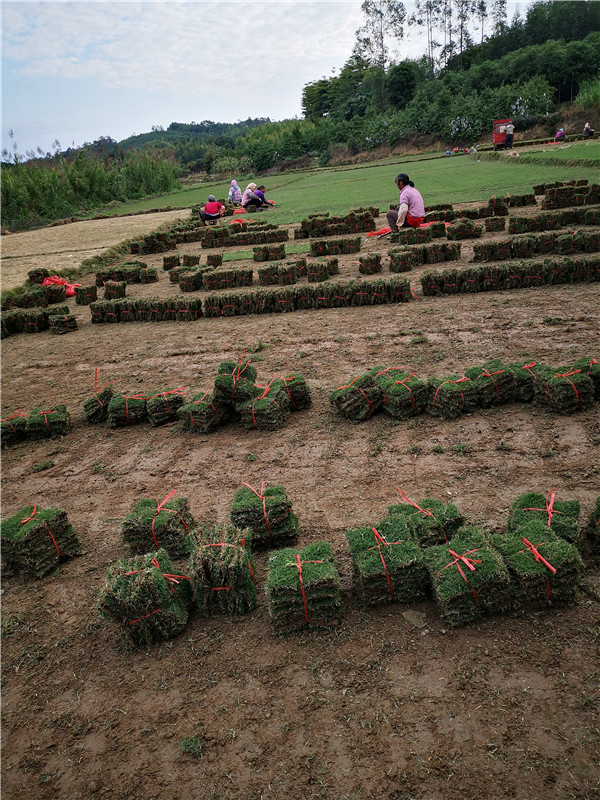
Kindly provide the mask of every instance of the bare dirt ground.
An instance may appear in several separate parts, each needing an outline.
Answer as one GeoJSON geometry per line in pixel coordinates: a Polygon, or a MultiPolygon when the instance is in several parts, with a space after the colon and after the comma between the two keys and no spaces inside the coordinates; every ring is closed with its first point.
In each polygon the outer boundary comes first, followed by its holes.
{"type": "MultiPolygon", "coordinates": [[[[600,797],[600,740],[598,671],[599,605],[592,595],[582,594],[576,607],[491,619],[458,630],[445,629],[433,603],[362,610],[354,600],[345,529],[378,521],[398,498],[397,486],[416,501],[428,495],[454,501],[469,520],[502,531],[511,501],[523,491],[557,488],[559,499],[580,499],[584,522],[600,490],[600,415],[597,408],[565,418],[531,405],[510,405],[446,422],[425,415],[404,423],[379,415],[357,426],[344,421],[329,408],[329,393],[372,365],[411,366],[420,375],[446,375],[496,356],[509,361],[525,358],[561,365],[599,350],[599,284],[421,299],[410,304],[198,321],[91,326],[89,309],[73,305],[81,327],[67,336],[19,335],[2,341],[2,414],[67,400],[73,428],[62,440],[22,443],[3,452],[2,493],[4,518],[29,503],[66,509],[86,552],[35,584],[6,573],[3,583],[3,682],[2,773],[4,798],[264,800],[322,799],[456,800],[600,797]],[[135,653],[125,649],[115,630],[101,619],[94,604],[108,565],[126,553],[119,522],[141,497],[187,496],[197,521],[226,523],[233,494],[243,481],[255,484],[284,484],[301,522],[300,545],[324,538],[334,546],[342,577],[344,615],[334,633],[309,632],[281,639],[272,637],[264,593],[255,612],[244,618],[193,618],[176,640],[135,653]],[[248,432],[234,423],[211,435],[189,435],[174,425],[113,430],[85,424],[81,402],[92,394],[95,366],[103,384],[116,379],[118,390],[155,391],[182,385],[190,392],[210,388],[219,361],[238,358],[247,348],[263,383],[276,373],[302,371],[314,391],[312,409],[293,415],[279,432],[248,432]],[[181,752],[183,737],[199,737],[203,743],[200,758],[181,752]],[[34,468],[49,460],[55,465],[37,473],[34,468]]],[[[127,287],[129,296],[168,296],[179,291],[161,270],[159,284],[127,287]]],[[[342,277],[357,276],[357,256],[340,258],[342,277]]],[[[268,554],[257,555],[257,584],[264,587],[268,554]]],[[[368,241],[364,249],[387,252],[390,243],[368,241]]],[[[61,239],[83,223],[46,232],[61,239]]],[[[599,572],[589,569],[590,586],[600,590],[599,572]]],[[[180,252],[200,252],[199,245],[183,245],[180,252]]],[[[87,249],[88,239],[64,247],[87,249]]],[[[417,294],[419,270],[410,275],[417,294]]],[[[162,255],[145,261],[161,266],[162,255]]]]}

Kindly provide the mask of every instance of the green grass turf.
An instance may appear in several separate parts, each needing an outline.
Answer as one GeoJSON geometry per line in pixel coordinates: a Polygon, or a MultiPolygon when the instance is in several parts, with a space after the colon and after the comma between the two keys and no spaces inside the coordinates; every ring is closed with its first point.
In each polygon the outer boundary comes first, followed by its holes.
{"type": "MultiPolygon", "coordinates": [[[[523,151],[523,155],[531,155],[548,161],[557,160],[588,160],[593,159],[598,160],[600,167],[600,140],[595,139],[586,142],[582,141],[564,145],[545,145],[538,147],[532,147],[523,151]]],[[[589,180],[596,182],[597,178],[593,179],[589,180]]]]}

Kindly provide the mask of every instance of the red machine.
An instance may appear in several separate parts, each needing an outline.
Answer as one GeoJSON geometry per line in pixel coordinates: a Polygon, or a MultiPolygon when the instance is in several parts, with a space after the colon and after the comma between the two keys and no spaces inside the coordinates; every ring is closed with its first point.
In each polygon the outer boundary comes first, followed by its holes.
{"type": "Polygon", "coordinates": [[[497,120],[493,122],[493,140],[494,150],[503,149],[505,145],[506,135],[505,127],[508,123],[512,123],[512,119],[505,119],[501,120],[497,120]]]}

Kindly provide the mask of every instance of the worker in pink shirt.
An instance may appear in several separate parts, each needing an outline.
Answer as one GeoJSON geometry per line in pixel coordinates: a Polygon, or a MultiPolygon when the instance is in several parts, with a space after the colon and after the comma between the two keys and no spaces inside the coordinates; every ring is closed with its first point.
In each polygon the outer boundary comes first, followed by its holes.
{"type": "Polygon", "coordinates": [[[398,208],[387,212],[387,219],[392,232],[397,232],[398,228],[407,226],[417,228],[422,224],[425,216],[425,211],[423,199],[421,195],[414,187],[414,183],[410,181],[408,175],[401,173],[396,177],[395,182],[400,192],[398,208]]]}

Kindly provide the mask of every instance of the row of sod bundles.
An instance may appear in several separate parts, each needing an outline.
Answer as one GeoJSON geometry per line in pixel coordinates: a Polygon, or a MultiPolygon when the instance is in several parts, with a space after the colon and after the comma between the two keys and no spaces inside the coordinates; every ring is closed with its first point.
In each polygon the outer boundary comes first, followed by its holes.
{"type": "Polygon", "coordinates": [[[122,558],[108,568],[105,582],[98,596],[98,607],[102,616],[115,622],[127,643],[137,646],[142,646],[171,639],[181,633],[187,623],[192,597],[191,583],[183,576],[174,575],[174,570],[168,554],[163,548],[157,551],[127,559],[122,558]]]}
{"type": "Polygon", "coordinates": [[[581,545],[582,533],[579,523],[580,509],[580,501],[572,500],[560,501],[556,500],[556,491],[552,490],[545,496],[539,493],[533,492],[522,494],[511,504],[507,526],[507,533],[516,533],[521,527],[533,522],[538,522],[544,525],[551,532],[561,538],[577,546],[581,545]]]}
{"type": "Polygon", "coordinates": [[[354,209],[350,209],[348,214],[349,218],[358,215],[362,216],[367,213],[371,215],[375,220],[380,214],[380,208],[373,206],[364,207],[362,206],[354,209]]]}
{"type": "Polygon", "coordinates": [[[65,435],[68,431],[70,420],[69,414],[64,404],[59,404],[46,410],[39,408],[33,409],[29,415],[26,424],[27,438],[36,439],[52,438],[65,435]]]}
{"type": "Polygon", "coordinates": [[[163,270],[168,271],[172,269],[181,265],[181,261],[180,254],[171,254],[163,256],[163,270]]]}
{"type": "Polygon", "coordinates": [[[394,602],[418,602],[425,599],[428,577],[422,550],[414,539],[404,519],[398,516],[387,518],[376,526],[347,530],[346,535],[352,562],[355,593],[359,602],[370,606],[394,602]]]}
{"type": "Polygon", "coordinates": [[[63,334],[77,330],[78,327],[75,315],[71,314],[60,314],[50,313],[48,319],[50,332],[54,334],[63,334]]]}
{"type": "Polygon", "coordinates": [[[473,220],[461,218],[449,224],[446,230],[447,239],[454,240],[476,238],[481,238],[484,229],[482,225],[475,223],[473,220]]]}
{"type": "Polygon", "coordinates": [[[44,268],[36,268],[27,272],[28,279],[31,284],[42,284],[45,278],[49,277],[50,273],[48,269],[44,268]]]}
{"type": "Polygon", "coordinates": [[[316,257],[330,255],[335,255],[348,254],[360,252],[361,248],[361,237],[353,237],[351,238],[343,238],[338,240],[324,241],[312,241],[310,245],[310,251],[311,255],[316,257]]]}
{"type": "Polygon", "coordinates": [[[184,556],[190,553],[194,542],[194,531],[196,524],[189,510],[187,498],[172,498],[173,491],[160,503],[154,498],[144,498],[137,502],[132,512],[122,519],[121,529],[124,540],[134,552],[140,553],[165,548],[171,557],[184,556]]]}
{"type": "Polygon", "coordinates": [[[156,267],[149,266],[140,269],[140,283],[145,284],[153,283],[158,281],[158,272],[156,267]]]}
{"type": "Polygon", "coordinates": [[[419,263],[423,263],[417,259],[414,250],[407,247],[407,248],[392,250],[389,253],[389,267],[390,271],[396,273],[407,272],[419,263]]]}
{"type": "Polygon", "coordinates": [[[412,536],[422,548],[450,542],[454,535],[464,523],[464,518],[456,506],[451,503],[447,505],[433,498],[425,498],[417,505],[403,495],[407,502],[395,505],[389,506],[387,520],[401,518],[406,524],[412,536]]]}
{"type": "MultiPolygon", "coordinates": [[[[19,333],[37,333],[48,329],[48,314],[46,310],[41,308],[31,308],[25,309],[15,308],[2,313],[2,330],[3,336],[19,333]]],[[[68,312],[68,307],[64,307],[67,314],[68,312]]]]}
{"type": "Polygon", "coordinates": [[[573,602],[576,598],[577,589],[583,570],[583,563],[580,553],[574,545],[557,536],[540,520],[530,520],[508,534],[492,536],[492,543],[500,553],[508,569],[512,582],[511,610],[533,611],[552,604],[573,602]]]}
{"type": "Polygon", "coordinates": [[[465,526],[456,533],[449,544],[432,546],[425,551],[425,559],[428,566],[435,599],[443,621],[454,628],[477,620],[486,614],[502,614],[511,608],[512,586],[508,570],[500,554],[490,543],[483,530],[475,526],[465,526]]]}
{"type": "Polygon", "coordinates": [[[259,491],[255,489],[246,483],[236,491],[231,508],[230,517],[232,523],[236,528],[245,529],[250,529],[252,537],[252,546],[256,549],[273,547],[293,543],[298,537],[298,520],[292,509],[292,503],[283,486],[276,486],[265,488],[263,480],[259,491]]]}
{"type": "Polygon", "coordinates": [[[492,217],[485,219],[484,224],[485,230],[488,232],[495,232],[504,231],[506,227],[506,219],[503,217],[492,217]]]}
{"type": "Polygon", "coordinates": [[[251,286],[253,279],[253,270],[250,268],[241,269],[237,268],[234,269],[218,269],[205,272],[202,277],[202,289],[210,291],[251,286]]]}
{"type": "Polygon", "coordinates": [[[75,301],[77,305],[88,305],[92,302],[97,300],[97,285],[91,286],[75,286],[75,301]]]}
{"type": "Polygon", "coordinates": [[[594,402],[594,385],[591,379],[584,370],[574,369],[570,367],[560,367],[556,369],[547,367],[538,371],[534,389],[535,393],[534,399],[537,404],[547,407],[551,410],[563,414],[569,414],[590,408],[594,402]]]}
{"type": "Polygon", "coordinates": [[[370,417],[382,407],[384,391],[369,371],[358,376],[346,385],[337,388],[330,394],[330,403],[343,417],[356,421],[362,421],[370,417]]]}
{"type": "Polygon", "coordinates": [[[203,271],[196,269],[190,269],[178,273],[178,281],[179,287],[182,292],[190,292],[200,290],[203,285],[203,271]]]}
{"type": "Polygon", "coordinates": [[[194,544],[189,561],[189,573],[194,593],[196,605],[201,614],[208,615],[213,613],[244,614],[256,608],[257,600],[252,560],[250,555],[251,533],[249,529],[242,529],[226,524],[222,526],[204,527],[198,533],[198,541],[194,544]]]}
{"type": "Polygon", "coordinates": [[[125,297],[126,291],[126,281],[115,281],[109,280],[104,283],[104,298],[109,300],[114,299],[120,299],[125,297]]]}
{"type": "Polygon", "coordinates": [[[27,430],[26,426],[27,420],[27,415],[20,410],[5,418],[1,419],[0,424],[0,443],[2,447],[6,447],[24,439],[27,437],[27,430]]]}
{"type": "Polygon", "coordinates": [[[269,245],[253,247],[253,259],[255,262],[268,261],[278,261],[286,258],[285,244],[276,245],[274,244],[269,244],[269,245]]]}
{"type": "Polygon", "coordinates": [[[64,303],[66,299],[66,286],[59,284],[53,284],[42,287],[46,300],[49,305],[51,304],[64,303]]]}
{"type": "Polygon", "coordinates": [[[442,378],[428,378],[430,400],[427,409],[430,414],[446,419],[454,419],[465,413],[469,413],[478,407],[478,392],[475,383],[465,376],[450,375],[442,378]]]}
{"type": "Polygon", "coordinates": [[[1,534],[2,556],[6,566],[30,578],[36,579],[44,576],[56,567],[58,563],[79,554],[81,550],[77,535],[69,523],[66,512],[60,509],[42,509],[32,504],[23,508],[13,516],[2,521],[0,528],[1,534]]]}
{"type": "Polygon", "coordinates": [[[43,307],[49,305],[45,295],[43,287],[35,287],[15,295],[11,294],[4,296],[1,302],[1,307],[2,311],[20,308],[43,307]]]}
{"type": "Polygon", "coordinates": [[[332,546],[325,542],[315,542],[300,550],[288,548],[272,554],[269,559],[269,567],[266,585],[268,608],[274,634],[283,635],[307,628],[325,628],[337,626],[341,615],[341,598],[339,574],[335,564],[332,546]]]}
{"type": "Polygon", "coordinates": [[[231,419],[231,408],[230,404],[216,400],[213,394],[209,392],[195,394],[189,402],[181,406],[178,411],[179,418],[182,422],[183,429],[187,431],[194,431],[200,433],[211,433],[231,419]]]}
{"type": "Polygon", "coordinates": [[[382,409],[391,416],[398,419],[405,419],[420,414],[425,410],[429,396],[429,391],[426,383],[417,378],[414,372],[404,368],[391,368],[375,367],[370,371],[376,383],[383,390],[382,409]]]}
{"type": "Polygon", "coordinates": [[[128,284],[139,283],[140,279],[141,270],[148,266],[144,261],[129,261],[98,270],[95,275],[95,284],[98,288],[104,286],[107,281],[124,281],[128,284]]]}
{"type": "Polygon", "coordinates": [[[250,231],[242,233],[233,234],[224,244],[229,245],[250,245],[273,244],[287,241],[289,238],[288,229],[275,229],[277,230],[250,231]]]}
{"type": "Polygon", "coordinates": [[[406,227],[394,232],[390,236],[390,241],[393,243],[397,243],[402,245],[423,244],[430,242],[432,238],[432,232],[430,227],[422,228],[416,228],[406,227]]]}
{"type": "Polygon", "coordinates": [[[520,195],[508,195],[506,201],[508,206],[514,208],[519,207],[536,206],[537,204],[535,194],[531,193],[520,195]]]}
{"type": "MultiPolygon", "coordinates": [[[[491,218],[494,214],[494,210],[493,207],[488,205],[489,206],[479,206],[469,209],[459,209],[454,212],[453,220],[464,219],[474,220],[491,218]]],[[[448,222],[454,221],[447,217],[448,222]]]]}
{"type": "Polygon", "coordinates": [[[378,273],[382,271],[381,255],[377,253],[370,254],[364,254],[359,260],[359,273],[362,274],[369,275],[378,273]]]}
{"type": "Polygon", "coordinates": [[[145,235],[141,240],[135,241],[130,243],[130,252],[133,254],[147,254],[164,252],[176,249],[176,237],[170,232],[165,231],[163,232],[155,232],[145,235]]]}
{"type": "Polygon", "coordinates": [[[177,417],[178,409],[184,405],[185,401],[185,390],[182,386],[178,388],[166,389],[148,398],[146,402],[147,415],[150,422],[154,427],[174,421],[177,417]]]}
{"type": "Polygon", "coordinates": [[[279,430],[286,422],[290,412],[290,402],[285,383],[282,379],[274,377],[266,387],[257,387],[259,393],[251,400],[237,405],[236,407],[241,416],[241,420],[247,429],[266,430],[279,430]]]}
{"type": "Polygon", "coordinates": [[[568,186],[588,186],[588,179],[572,179],[567,181],[560,181],[544,183],[533,186],[533,191],[535,195],[540,195],[545,194],[548,190],[568,186]]]}
{"type": "Polygon", "coordinates": [[[136,424],[147,420],[146,396],[141,393],[131,395],[121,394],[114,394],[109,401],[107,412],[107,423],[109,427],[118,428],[136,424]]]}
{"type": "Polygon", "coordinates": [[[498,359],[492,359],[481,366],[477,366],[465,370],[465,375],[476,388],[478,396],[478,403],[481,407],[485,407],[507,403],[515,401],[516,391],[516,380],[513,370],[498,359]]]}
{"type": "Polygon", "coordinates": [[[231,228],[212,226],[214,227],[208,227],[204,233],[201,240],[202,244],[202,248],[210,248],[230,245],[233,233],[231,228]]]}

